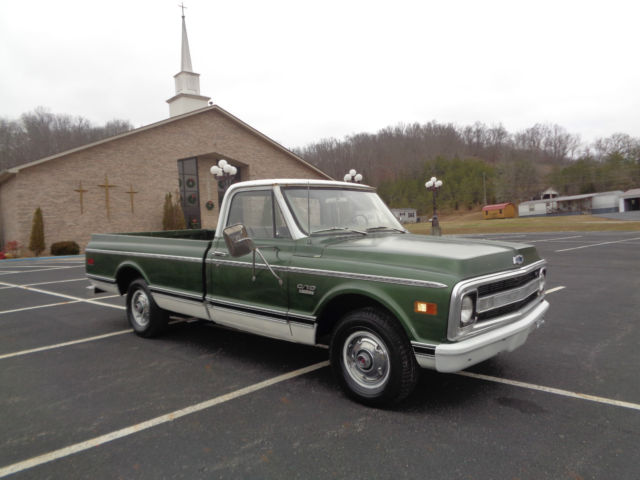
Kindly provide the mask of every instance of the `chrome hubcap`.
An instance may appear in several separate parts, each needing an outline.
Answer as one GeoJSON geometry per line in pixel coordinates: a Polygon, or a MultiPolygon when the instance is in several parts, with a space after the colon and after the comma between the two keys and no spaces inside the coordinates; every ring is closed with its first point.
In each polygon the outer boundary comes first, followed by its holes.
{"type": "Polygon", "coordinates": [[[350,335],[344,344],[343,351],[343,361],[347,372],[351,379],[361,386],[369,391],[374,391],[383,388],[389,378],[390,364],[388,351],[386,346],[382,340],[374,333],[367,331],[357,331],[350,335]]]}
{"type": "Polygon", "coordinates": [[[146,294],[143,290],[137,290],[133,295],[131,302],[131,307],[132,315],[134,320],[139,326],[144,327],[149,323],[149,300],[146,294]]]}

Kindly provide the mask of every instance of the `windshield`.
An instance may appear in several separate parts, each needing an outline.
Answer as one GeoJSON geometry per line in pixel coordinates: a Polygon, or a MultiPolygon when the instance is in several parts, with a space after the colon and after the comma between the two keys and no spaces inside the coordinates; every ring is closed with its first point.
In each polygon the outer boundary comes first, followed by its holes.
{"type": "Polygon", "coordinates": [[[363,234],[373,231],[405,231],[376,193],[371,191],[328,188],[289,187],[281,189],[299,228],[306,234],[337,233],[346,231],[363,234]]]}

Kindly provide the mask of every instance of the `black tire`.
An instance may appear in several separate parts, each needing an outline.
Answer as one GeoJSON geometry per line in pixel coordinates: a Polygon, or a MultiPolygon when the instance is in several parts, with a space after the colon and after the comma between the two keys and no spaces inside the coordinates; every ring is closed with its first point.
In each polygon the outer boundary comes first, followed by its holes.
{"type": "Polygon", "coordinates": [[[167,312],[158,307],[150,293],[147,283],[142,279],[137,279],[130,284],[127,291],[126,308],[128,320],[135,333],[142,337],[146,338],[156,336],[163,332],[166,328],[168,324],[169,316],[167,312]]]}
{"type": "Polygon", "coordinates": [[[395,319],[385,312],[374,308],[365,308],[348,313],[338,324],[333,333],[330,346],[330,356],[332,368],[340,385],[349,396],[361,403],[373,406],[391,405],[402,400],[412,392],[418,379],[418,367],[407,335],[395,319]]]}

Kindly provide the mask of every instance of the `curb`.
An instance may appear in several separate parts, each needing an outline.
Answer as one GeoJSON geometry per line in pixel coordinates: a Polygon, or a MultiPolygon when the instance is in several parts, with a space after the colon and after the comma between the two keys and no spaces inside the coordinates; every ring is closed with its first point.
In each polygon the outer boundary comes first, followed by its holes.
{"type": "Polygon", "coordinates": [[[41,260],[62,259],[77,258],[79,259],[84,257],[84,255],[69,255],[65,256],[60,256],[38,257],[28,257],[12,259],[4,259],[0,260],[0,262],[15,262],[24,261],[41,260]]]}

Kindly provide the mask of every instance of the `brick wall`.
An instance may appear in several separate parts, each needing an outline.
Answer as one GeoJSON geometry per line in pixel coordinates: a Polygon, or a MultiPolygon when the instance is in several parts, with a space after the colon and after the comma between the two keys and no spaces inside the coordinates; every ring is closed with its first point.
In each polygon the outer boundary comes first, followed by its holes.
{"type": "Polygon", "coordinates": [[[162,226],[162,216],[165,193],[178,193],[177,159],[199,157],[200,198],[203,228],[215,228],[219,210],[217,199],[217,185],[208,169],[222,157],[241,169],[243,180],[267,178],[327,178],[214,108],[149,128],[21,170],[16,177],[0,186],[0,211],[4,241],[17,240],[28,246],[33,213],[38,206],[42,209],[45,228],[46,254],[51,243],[64,240],[74,240],[84,248],[93,233],[160,230],[162,226]],[[109,213],[107,208],[105,187],[99,187],[108,179],[109,186],[109,213]],[[211,198],[216,206],[211,212],[206,209],[205,204],[211,198]],[[85,190],[81,212],[80,193],[74,190],[85,190]],[[133,195],[133,211],[130,203],[133,195]]]}

